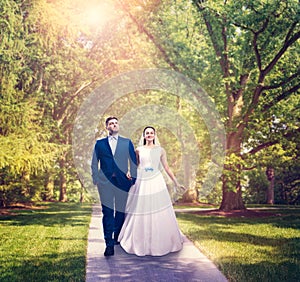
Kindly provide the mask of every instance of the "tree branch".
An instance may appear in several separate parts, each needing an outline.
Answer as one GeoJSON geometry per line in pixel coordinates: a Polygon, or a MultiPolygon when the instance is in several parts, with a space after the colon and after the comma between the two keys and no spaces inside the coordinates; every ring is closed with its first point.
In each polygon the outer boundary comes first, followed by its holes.
{"type": "Polygon", "coordinates": [[[245,167],[244,165],[243,170],[244,171],[250,171],[258,167],[257,166],[256,164],[255,166],[249,167],[245,167]]]}
{"type": "Polygon", "coordinates": [[[238,99],[242,94],[245,88],[249,78],[249,73],[245,74],[240,75],[240,81],[239,79],[240,88],[236,91],[235,92],[236,99],[238,99]]]}
{"type": "Polygon", "coordinates": [[[146,34],[146,35],[151,41],[156,46],[163,56],[165,61],[170,65],[170,67],[176,71],[179,71],[178,67],[170,60],[168,55],[163,47],[156,41],[154,36],[147,30],[143,24],[136,19],[128,9],[126,5],[120,0],[119,1],[119,2],[123,10],[127,13],[130,18],[137,26],[139,30],[146,34]]]}
{"type": "Polygon", "coordinates": [[[268,17],[264,22],[261,28],[261,29],[256,32],[252,32],[254,33],[253,40],[253,46],[256,59],[258,67],[261,73],[262,68],[261,57],[258,48],[257,40],[260,33],[261,33],[267,28],[269,21],[268,17]]]}
{"type": "MultiPolygon", "coordinates": [[[[273,145],[278,144],[280,143],[280,139],[276,139],[276,140],[269,141],[259,145],[248,152],[246,153],[248,154],[252,154],[252,155],[264,149],[273,145]]],[[[298,129],[292,130],[282,135],[281,136],[287,139],[294,136],[295,134],[300,132],[300,128],[296,128],[298,129]]],[[[242,159],[244,159],[246,154],[242,156],[242,159]]]]}
{"type": "Polygon", "coordinates": [[[275,56],[272,61],[268,64],[264,70],[262,70],[264,74],[264,76],[270,72],[289,47],[300,38],[300,31],[296,32],[291,38],[289,38],[295,28],[297,24],[297,22],[294,22],[287,34],[285,40],[284,44],[283,46],[275,56]]]}
{"type": "MultiPolygon", "coordinates": [[[[220,47],[217,43],[217,42],[214,30],[212,27],[208,18],[208,14],[206,13],[205,9],[201,4],[202,1],[194,1],[195,4],[199,11],[202,13],[204,21],[208,31],[210,37],[213,45],[213,47],[217,56],[218,57],[220,58],[220,62],[221,68],[224,74],[226,71],[224,67],[226,65],[224,64],[222,51],[220,47]]],[[[224,35],[223,34],[223,29],[222,32],[222,39],[224,35]]]]}
{"type": "Polygon", "coordinates": [[[298,71],[288,78],[279,83],[267,86],[263,86],[262,90],[264,91],[265,90],[271,90],[282,87],[283,86],[287,84],[293,80],[293,79],[298,77],[300,74],[300,68],[298,71]]]}
{"type": "MultiPolygon", "coordinates": [[[[247,123],[250,115],[253,111],[255,107],[258,103],[259,98],[263,90],[264,90],[263,85],[264,80],[266,76],[274,67],[278,61],[282,56],[288,48],[290,46],[300,37],[300,32],[297,32],[293,37],[289,38],[293,31],[297,23],[293,23],[287,34],[285,41],[283,46],[275,56],[273,59],[266,68],[261,70],[259,75],[258,84],[254,92],[253,96],[252,101],[247,112],[245,114],[242,122],[239,126],[239,130],[240,129],[244,126],[242,125],[247,123]]],[[[300,88],[297,84],[296,86],[287,91],[283,93],[275,99],[272,102],[265,106],[264,111],[268,111],[267,110],[278,102],[287,97],[295,91],[296,91],[300,88]]],[[[265,27],[265,24],[258,32],[262,32],[265,27]]]]}
{"type": "Polygon", "coordinates": [[[296,92],[300,87],[300,85],[298,84],[288,90],[284,92],[280,95],[274,98],[273,98],[271,102],[265,105],[264,106],[262,111],[265,112],[271,108],[273,106],[282,100],[286,98],[291,95],[291,94],[296,92]]]}
{"type": "Polygon", "coordinates": [[[92,84],[96,80],[91,80],[91,81],[83,83],[74,93],[69,96],[70,98],[65,106],[62,100],[60,104],[59,105],[59,110],[55,111],[54,117],[57,122],[58,122],[58,126],[62,126],[61,125],[68,114],[69,111],[67,109],[70,107],[72,107],[72,103],[75,98],[85,89],[92,84]]]}
{"type": "MultiPolygon", "coordinates": [[[[248,152],[247,153],[247,154],[251,154],[252,155],[266,148],[279,143],[279,140],[272,140],[274,141],[269,141],[265,143],[259,145],[248,152]]],[[[246,154],[241,157],[244,158],[246,157],[242,157],[246,155],[246,154]]]]}

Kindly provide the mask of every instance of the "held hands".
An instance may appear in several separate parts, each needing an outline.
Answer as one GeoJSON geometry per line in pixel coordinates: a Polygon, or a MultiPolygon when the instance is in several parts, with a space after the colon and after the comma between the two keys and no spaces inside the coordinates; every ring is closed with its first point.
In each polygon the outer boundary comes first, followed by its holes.
{"type": "Polygon", "coordinates": [[[129,180],[133,180],[132,179],[130,172],[128,172],[127,171],[126,176],[129,180]]]}

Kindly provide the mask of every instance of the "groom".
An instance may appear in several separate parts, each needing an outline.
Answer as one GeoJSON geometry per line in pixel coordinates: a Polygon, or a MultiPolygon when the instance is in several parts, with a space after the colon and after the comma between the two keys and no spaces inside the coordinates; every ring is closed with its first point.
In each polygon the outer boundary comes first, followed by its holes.
{"type": "Polygon", "coordinates": [[[114,255],[114,245],[118,243],[117,239],[125,218],[125,208],[129,189],[134,183],[136,179],[136,156],[133,144],[131,140],[118,135],[119,129],[118,119],[115,117],[108,117],[106,120],[106,128],[109,134],[106,138],[101,139],[96,142],[94,149],[91,167],[93,182],[97,186],[102,207],[103,219],[103,225],[104,237],[106,245],[104,256],[110,256],[114,255]]]}

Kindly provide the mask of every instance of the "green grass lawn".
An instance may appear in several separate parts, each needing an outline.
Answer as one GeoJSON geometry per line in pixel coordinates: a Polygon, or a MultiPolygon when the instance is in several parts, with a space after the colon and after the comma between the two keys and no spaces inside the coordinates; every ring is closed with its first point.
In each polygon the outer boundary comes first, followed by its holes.
{"type": "Polygon", "coordinates": [[[181,229],[185,235],[194,242],[197,247],[214,262],[230,281],[247,282],[268,281],[272,282],[281,281],[300,281],[300,208],[293,208],[295,209],[265,210],[280,215],[270,217],[254,218],[228,218],[217,216],[201,215],[185,213],[177,213],[178,221],[181,229]]]}
{"type": "MultiPolygon", "coordinates": [[[[176,213],[181,230],[195,243],[195,245],[213,261],[231,282],[252,282],[300,281],[300,208],[287,208],[281,207],[277,210],[265,210],[278,215],[276,216],[259,218],[227,218],[218,216],[200,215],[183,212],[176,213]]],[[[23,281],[85,281],[85,270],[88,229],[91,215],[91,204],[61,203],[41,203],[39,209],[17,210],[12,210],[13,215],[0,216],[0,282],[23,281]]]]}
{"type": "Polygon", "coordinates": [[[13,215],[1,216],[0,219],[0,281],[23,281],[85,281],[85,269],[88,227],[90,222],[91,210],[91,204],[59,203],[42,203],[39,209],[27,210],[12,210],[13,215]]]}

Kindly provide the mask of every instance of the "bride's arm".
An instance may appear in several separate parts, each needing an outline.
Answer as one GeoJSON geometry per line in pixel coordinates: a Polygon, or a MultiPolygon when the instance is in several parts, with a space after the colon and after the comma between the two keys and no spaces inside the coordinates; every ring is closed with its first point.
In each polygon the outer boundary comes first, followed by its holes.
{"type": "MultiPolygon", "coordinates": [[[[136,153],[137,167],[139,164],[139,152],[137,148],[135,152],[136,153]]],[[[126,175],[128,179],[132,179],[130,172],[128,171],[126,175]]]]}
{"type": "Polygon", "coordinates": [[[140,162],[139,155],[139,151],[140,150],[136,149],[136,156],[137,162],[137,166],[139,166],[140,162]]]}
{"type": "Polygon", "coordinates": [[[177,180],[175,176],[171,170],[168,164],[167,159],[166,152],[162,147],[161,159],[161,163],[163,166],[166,172],[171,179],[174,183],[176,186],[180,186],[180,185],[177,180]]]}

